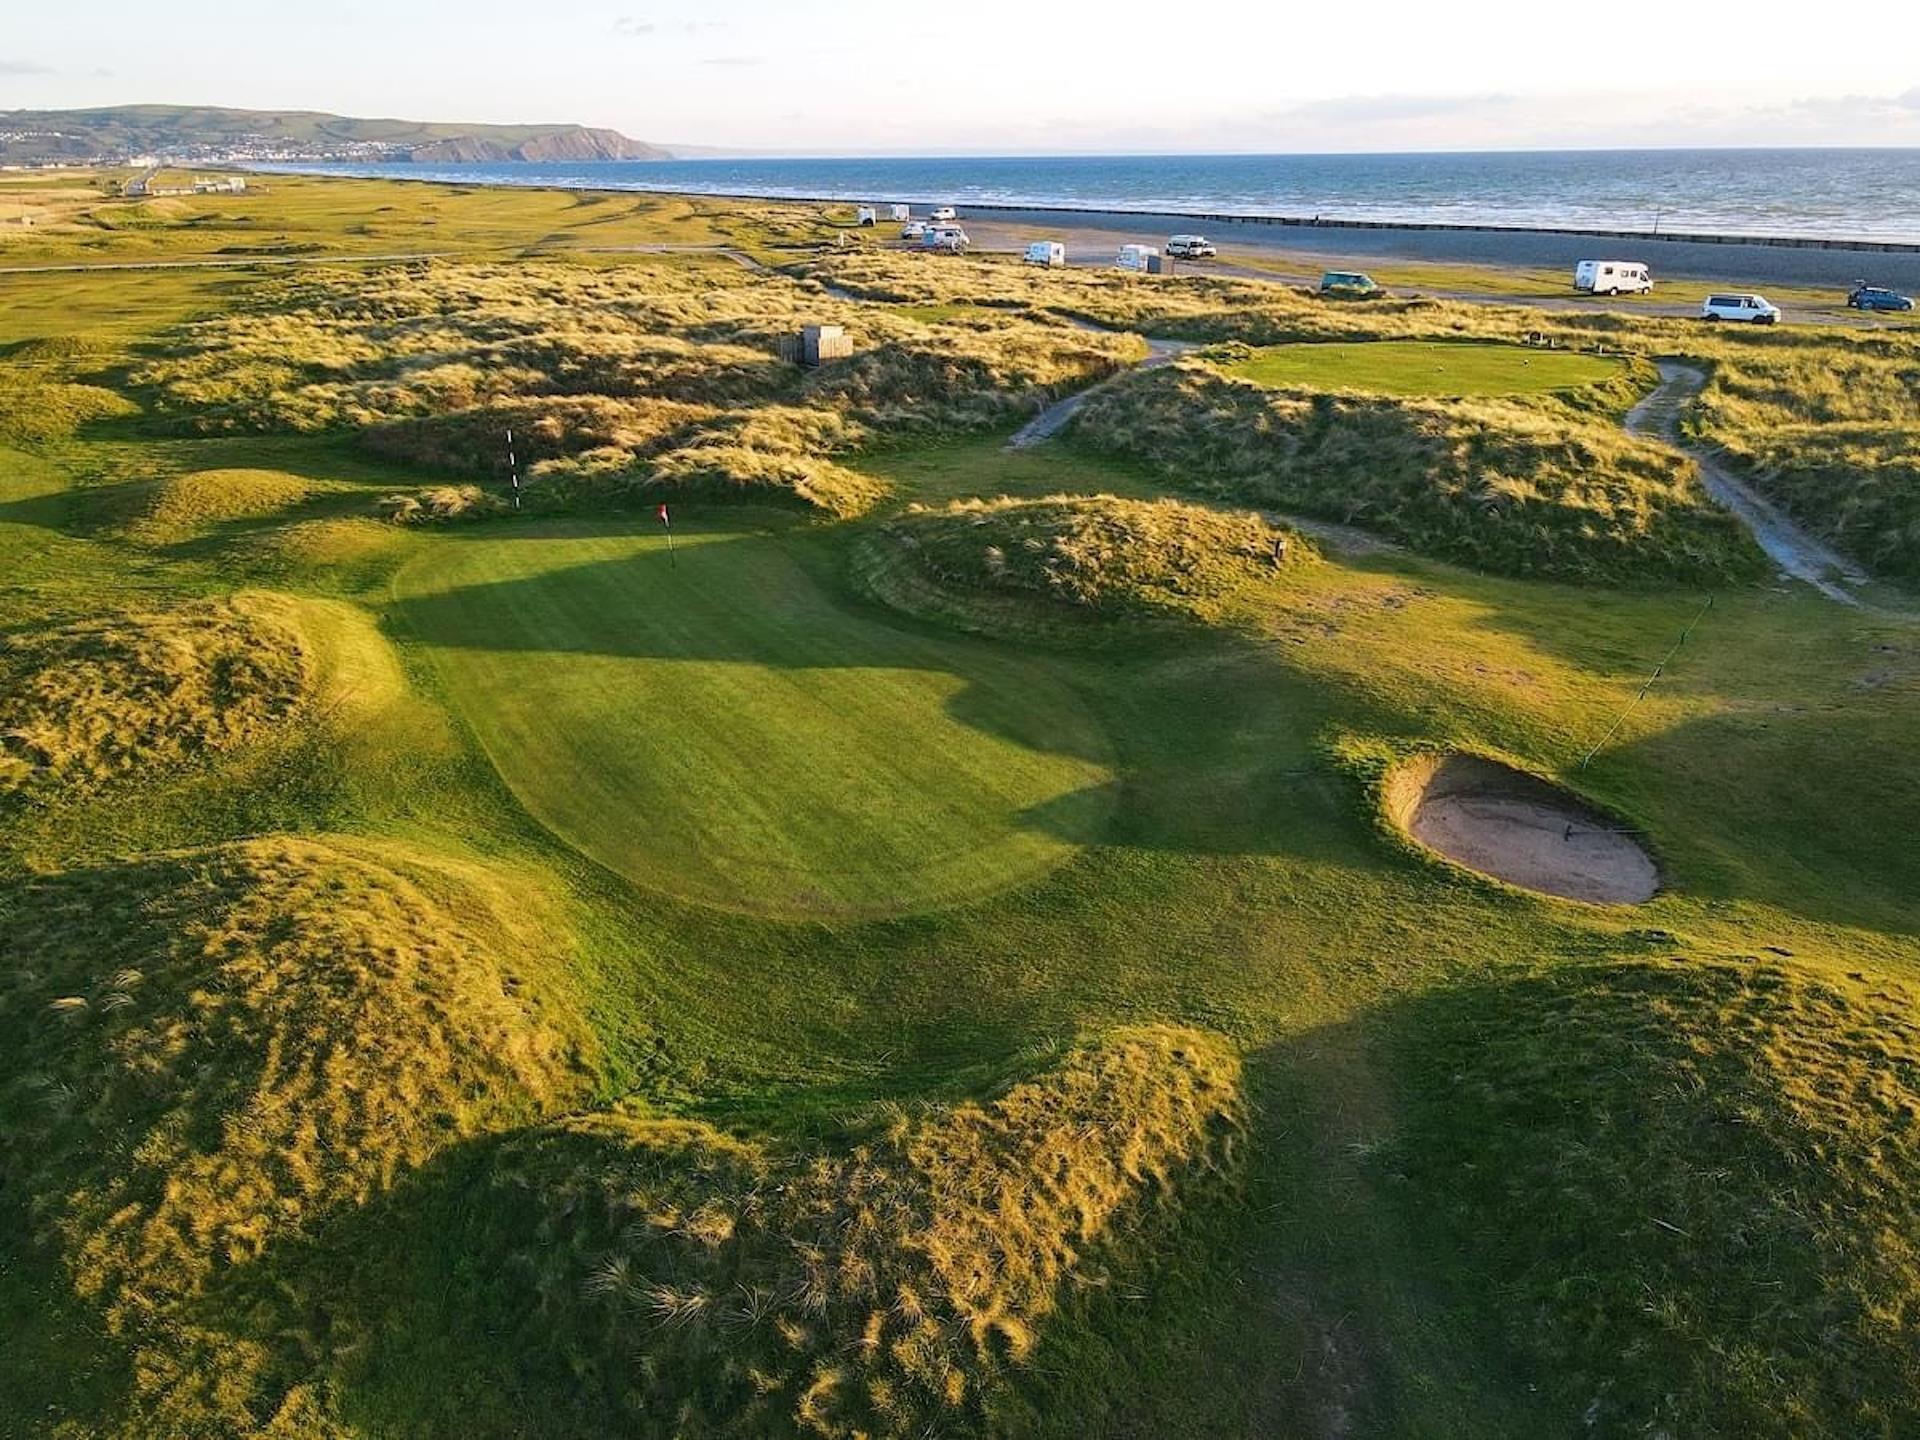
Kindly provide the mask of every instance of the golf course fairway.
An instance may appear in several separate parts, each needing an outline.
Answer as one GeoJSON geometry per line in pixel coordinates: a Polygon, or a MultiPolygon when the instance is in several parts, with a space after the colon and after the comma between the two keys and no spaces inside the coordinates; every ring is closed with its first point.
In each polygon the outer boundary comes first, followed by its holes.
{"type": "Polygon", "coordinates": [[[1100,830],[1107,809],[1106,739],[1072,693],[1027,661],[964,641],[906,633],[834,604],[772,536],[739,531],[681,538],[672,557],[658,528],[557,523],[530,534],[436,538],[396,581],[408,626],[428,647],[451,698],[509,786],[531,815],[581,852],[642,885],[706,903],[768,915],[829,917],[911,912],[988,894],[1050,870],[1100,830]]]}

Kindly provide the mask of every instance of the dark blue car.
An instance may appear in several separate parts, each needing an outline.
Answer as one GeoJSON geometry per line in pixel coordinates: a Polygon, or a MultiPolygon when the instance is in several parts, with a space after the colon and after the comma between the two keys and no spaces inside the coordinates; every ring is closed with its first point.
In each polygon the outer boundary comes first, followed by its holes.
{"type": "Polygon", "coordinates": [[[1861,281],[1849,294],[1846,303],[1853,308],[1864,310],[1905,312],[1913,310],[1915,302],[1912,298],[1883,287],[1870,286],[1861,281]]]}

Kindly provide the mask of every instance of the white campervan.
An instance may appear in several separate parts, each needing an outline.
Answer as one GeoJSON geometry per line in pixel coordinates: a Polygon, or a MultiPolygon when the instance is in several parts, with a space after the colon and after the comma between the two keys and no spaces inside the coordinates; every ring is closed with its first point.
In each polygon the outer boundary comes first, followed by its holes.
{"type": "Polygon", "coordinates": [[[930,213],[931,220],[936,223],[951,222],[956,219],[956,213],[953,207],[949,205],[934,207],[930,213]]]}
{"type": "Polygon", "coordinates": [[[1218,249],[1203,235],[1180,234],[1169,237],[1164,252],[1169,256],[1193,259],[1215,257],[1218,249]]]}
{"type": "Polygon", "coordinates": [[[1063,243],[1050,241],[1036,241],[1029,244],[1024,254],[1024,263],[1044,266],[1050,268],[1066,265],[1066,251],[1063,243]]]}
{"type": "Polygon", "coordinates": [[[970,240],[963,228],[955,224],[936,224],[927,227],[921,242],[924,249],[958,254],[963,252],[970,246],[970,240]]]}
{"type": "Polygon", "coordinates": [[[1142,244],[1125,244],[1120,247],[1116,262],[1119,268],[1143,272],[1147,271],[1151,262],[1159,254],[1155,246],[1142,244]]]}
{"type": "Polygon", "coordinates": [[[1610,295],[1651,292],[1653,285],[1648,266],[1644,263],[1606,260],[1582,260],[1576,263],[1573,282],[1575,290],[1586,293],[1610,295]]]}
{"type": "Polygon", "coordinates": [[[1709,295],[1703,305],[1702,318],[1708,321],[1726,320],[1759,324],[1777,324],[1781,318],[1781,311],[1761,295],[1749,293],[1715,293],[1709,295]]]}
{"type": "Polygon", "coordinates": [[[892,220],[896,222],[905,222],[911,218],[910,206],[902,203],[893,203],[890,208],[892,220]]]}

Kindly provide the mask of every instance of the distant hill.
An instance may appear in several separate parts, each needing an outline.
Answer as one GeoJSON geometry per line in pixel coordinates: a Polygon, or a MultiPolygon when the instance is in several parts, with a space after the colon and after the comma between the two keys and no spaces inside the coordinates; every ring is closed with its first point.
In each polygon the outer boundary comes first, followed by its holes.
{"type": "Polygon", "coordinates": [[[245,160],[360,160],[456,162],[647,160],[672,158],[670,151],[603,129],[570,124],[512,125],[442,123],[344,117],[320,112],[247,110],[160,105],[138,105],[58,111],[0,111],[0,163],[121,162],[148,157],[181,163],[245,160]]]}

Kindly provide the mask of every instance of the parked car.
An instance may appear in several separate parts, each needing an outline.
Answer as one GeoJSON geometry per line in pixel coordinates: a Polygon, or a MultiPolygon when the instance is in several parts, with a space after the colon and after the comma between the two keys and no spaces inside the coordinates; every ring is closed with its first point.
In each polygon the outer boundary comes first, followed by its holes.
{"type": "Polygon", "coordinates": [[[1150,245],[1129,243],[1121,246],[1115,262],[1120,268],[1145,273],[1149,267],[1149,260],[1157,255],[1156,248],[1150,245]]]}
{"type": "Polygon", "coordinates": [[[1188,258],[1209,258],[1217,255],[1217,248],[1204,236],[1183,234],[1170,237],[1165,246],[1165,253],[1169,256],[1188,258]]]}
{"type": "Polygon", "coordinates": [[[1638,262],[1591,260],[1582,260],[1576,263],[1573,282],[1575,290],[1587,293],[1611,295],[1651,292],[1653,285],[1648,266],[1638,262]]]}
{"type": "Polygon", "coordinates": [[[928,228],[926,222],[915,220],[911,220],[904,224],[900,231],[900,238],[907,240],[919,240],[924,238],[928,228]]]}
{"type": "Polygon", "coordinates": [[[970,246],[970,239],[962,228],[954,224],[937,224],[928,227],[922,239],[922,247],[928,250],[957,254],[962,253],[970,246]]]}
{"type": "Polygon", "coordinates": [[[1024,254],[1024,262],[1051,268],[1066,265],[1066,251],[1063,243],[1050,241],[1036,241],[1029,244],[1024,254]]]}
{"type": "Polygon", "coordinates": [[[931,210],[930,215],[931,220],[936,223],[954,221],[957,217],[953,206],[938,206],[931,210]]]}
{"type": "Polygon", "coordinates": [[[1720,293],[1709,295],[1703,305],[1702,318],[1708,321],[1726,320],[1759,324],[1777,324],[1781,318],[1781,311],[1760,295],[1749,293],[1720,293]]]}
{"type": "Polygon", "coordinates": [[[1327,271],[1323,274],[1318,289],[1322,296],[1344,298],[1373,298],[1385,294],[1384,290],[1367,274],[1360,272],[1327,271]]]}
{"type": "Polygon", "coordinates": [[[1863,281],[1857,283],[1845,301],[1849,307],[1864,310],[1899,312],[1913,311],[1915,304],[1914,299],[1884,287],[1870,286],[1863,281]]]}

